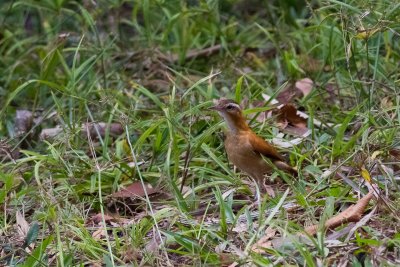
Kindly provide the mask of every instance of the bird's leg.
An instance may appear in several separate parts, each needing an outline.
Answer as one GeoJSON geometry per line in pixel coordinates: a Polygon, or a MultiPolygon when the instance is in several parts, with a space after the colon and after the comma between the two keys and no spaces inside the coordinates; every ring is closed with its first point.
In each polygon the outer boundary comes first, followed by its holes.
{"type": "Polygon", "coordinates": [[[258,184],[262,193],[267,193],[271,198],[275,197],[275,193],[271,185],[266,184],[266,182],[268,179],[266,174],[265,173],[261,179],[257,179],[258,184]]]}
{"type": "Polygon", "coordinates": [[[272,187],[273,186],[268,185],[265,183],[267,179],[266,178],[266,177],[261,178],[263,179],[258,179],[250,178],[251,181],[253,181],[253,183],[252,182],[244,180],[242,180],[243,184],[245,184],[249,186],[251,191],[252,191],[253,195],[257,195],[257,193],[256,186],[253,184],[255,183],[257,183],[260,193],[264,194],[267,193],[271,198],[275,197],[275,193],[272,187]]]}

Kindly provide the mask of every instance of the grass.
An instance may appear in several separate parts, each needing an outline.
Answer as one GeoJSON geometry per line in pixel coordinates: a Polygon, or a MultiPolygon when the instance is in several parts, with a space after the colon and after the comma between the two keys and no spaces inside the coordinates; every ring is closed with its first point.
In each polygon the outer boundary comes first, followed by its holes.
{"type": "MultiPolygon", "coordinates": [[[[235,261],[240,264],[329,266],[342,263],[358,266],[399,264],[400,237],[398,233],[400,96],[398,63],[400,59],[400,5],[392,1],[338,1],[332,0],[304,1],[197,1],[122,0],[104,1],[46,0],[36,1],[8,0],[0,4],[0,94],[1,98],[0,143],[0,237],[1,265],[17,266],[154,265],[228,265],[235,261]],[[312,134],[293,148],[283,150],[301,173],[298,179],[288,179],[275,199],[252,192],[242,181],[249,179],[228,163],[223,146],[221,118],[207,110],[214,98],[225,97],[247,101],[246,113],[249,117],[271,108],[261,95],[278,96],[287,85],[307,76],[315,82],[310,95],[295,98],[292,102],[310,116],[307,124],[312,134]],[[368,191],[360,167],[365,168],[382,192],[386,204],[372,202],[366,214],[377,204],[379,210],[353,233],[328,240],[332,234],[346,229],[346,225],[332,231],[322,229],[306,242],[295,235],[308,225],[321,223],[357,201],[359,195],[368,191]],[[144,194],[141,199],[115,198],[109,196],[136,181],[160,187],[158,195],[144,194]],[[82,124],[99,122],[119,123],[122,131],[116,135],[109,129],[88,134],[82,124]],[[266,246],[264,253],[255,253],[251,248],[264,234],[277,231],[270,239],[283,241],[280,245],[266,246]],[[18,110],[30,110],[35,119],[16,128],[18,110]],[[52,138],[40,138],[40,131],[59,126],[61,132],[52,138]],[[211,54],[200,54],[200,50],[217,47],[211,54]],[[249,106],[262,99],[263,108],[249,106]],[[343,174],[343,180],[326,170],[343,174]],[[323,123],[321,127],[312,122],[315,118],[323,123]],[[18,218],[18,211],[27,225],[18,218]]],[[[251,127],[268,141],[280,132],[273,117],[265,121],[251,120],[251,127]]],[[[284,140],[295,139],[290,134],[284,140]]]]}

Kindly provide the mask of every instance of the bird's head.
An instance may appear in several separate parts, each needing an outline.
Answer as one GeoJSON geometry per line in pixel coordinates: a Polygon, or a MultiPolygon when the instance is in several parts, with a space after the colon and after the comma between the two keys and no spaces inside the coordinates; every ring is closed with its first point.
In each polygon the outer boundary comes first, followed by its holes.
{"type": "Polygon", "coordinates": [[[228,125],[229,129],[234,132],[242,130],[246,130],[249,128],[243,115],[240,105],[233,100],[224,98],[220,98],[219,100],[215,100],[214,103],[215,105],[209,109],[217,111],[225,120],[228,125]]]}

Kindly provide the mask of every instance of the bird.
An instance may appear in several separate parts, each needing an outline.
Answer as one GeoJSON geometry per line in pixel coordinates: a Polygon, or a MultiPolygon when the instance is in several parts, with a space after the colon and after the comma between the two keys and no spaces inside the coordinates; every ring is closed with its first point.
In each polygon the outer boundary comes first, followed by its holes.
{"type": "Polygon", "coordinates": [[[274,146],[257,135],[249,126],[239,104],[233,100],[220,97],[210,109],[218,112],[223,118],[228,126],[225,135],[224,145],[229,161],[244,173],[255,179],[262,191],[267,193],[271,196],[275,196],[271,186],[265,184],[266,175],[271,173],[274,168],[272,164],[278,169],[297,176],[297,170],[288,164],[285,159],[277,150],[274,146]],[[265,157],[268,161],[264,159],[265,157]]]}

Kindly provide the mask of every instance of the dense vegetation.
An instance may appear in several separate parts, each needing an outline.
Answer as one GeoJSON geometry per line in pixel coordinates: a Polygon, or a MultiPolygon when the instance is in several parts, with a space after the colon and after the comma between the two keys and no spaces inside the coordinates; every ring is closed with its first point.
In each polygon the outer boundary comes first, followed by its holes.
{"type": "Polygon", "coordinates": [[[40,266],[113,265],[153,266],[254,264],[261,266],[271,265],[318,266],[346,265],[363,266],[400,264],[399,206],[400,154],[400,70],[400,4],[395,1],[318,0],[314,1],[198,0],[2,0],[0,6],[0,204],[0,265],[40,266]],[[253,129],[267,140],[279,140],[288,147],[280,149],[301,173],[295,178],[274,172],[271,177],[278,193],[275,198],[260,194],[252,181],[229,164],[224,151],[221,118],[207,109],[218,97],[230,97],[242,103],[253,129]],[[370,200],[360,219],[330,229],[323,226],[325,222],[354,204],[371,190],[380,195],[370,200]],[[280,120],[273,103],[268,96],[293,105],[309,117],[303,124],[280,120]],[[319,225],[316,235],[303,230],[310,225],[319,225]],[[275,182],[282,175],[285,183],[275,182]],[[305,77],[309,83],[303,88],[305,77]]]}

